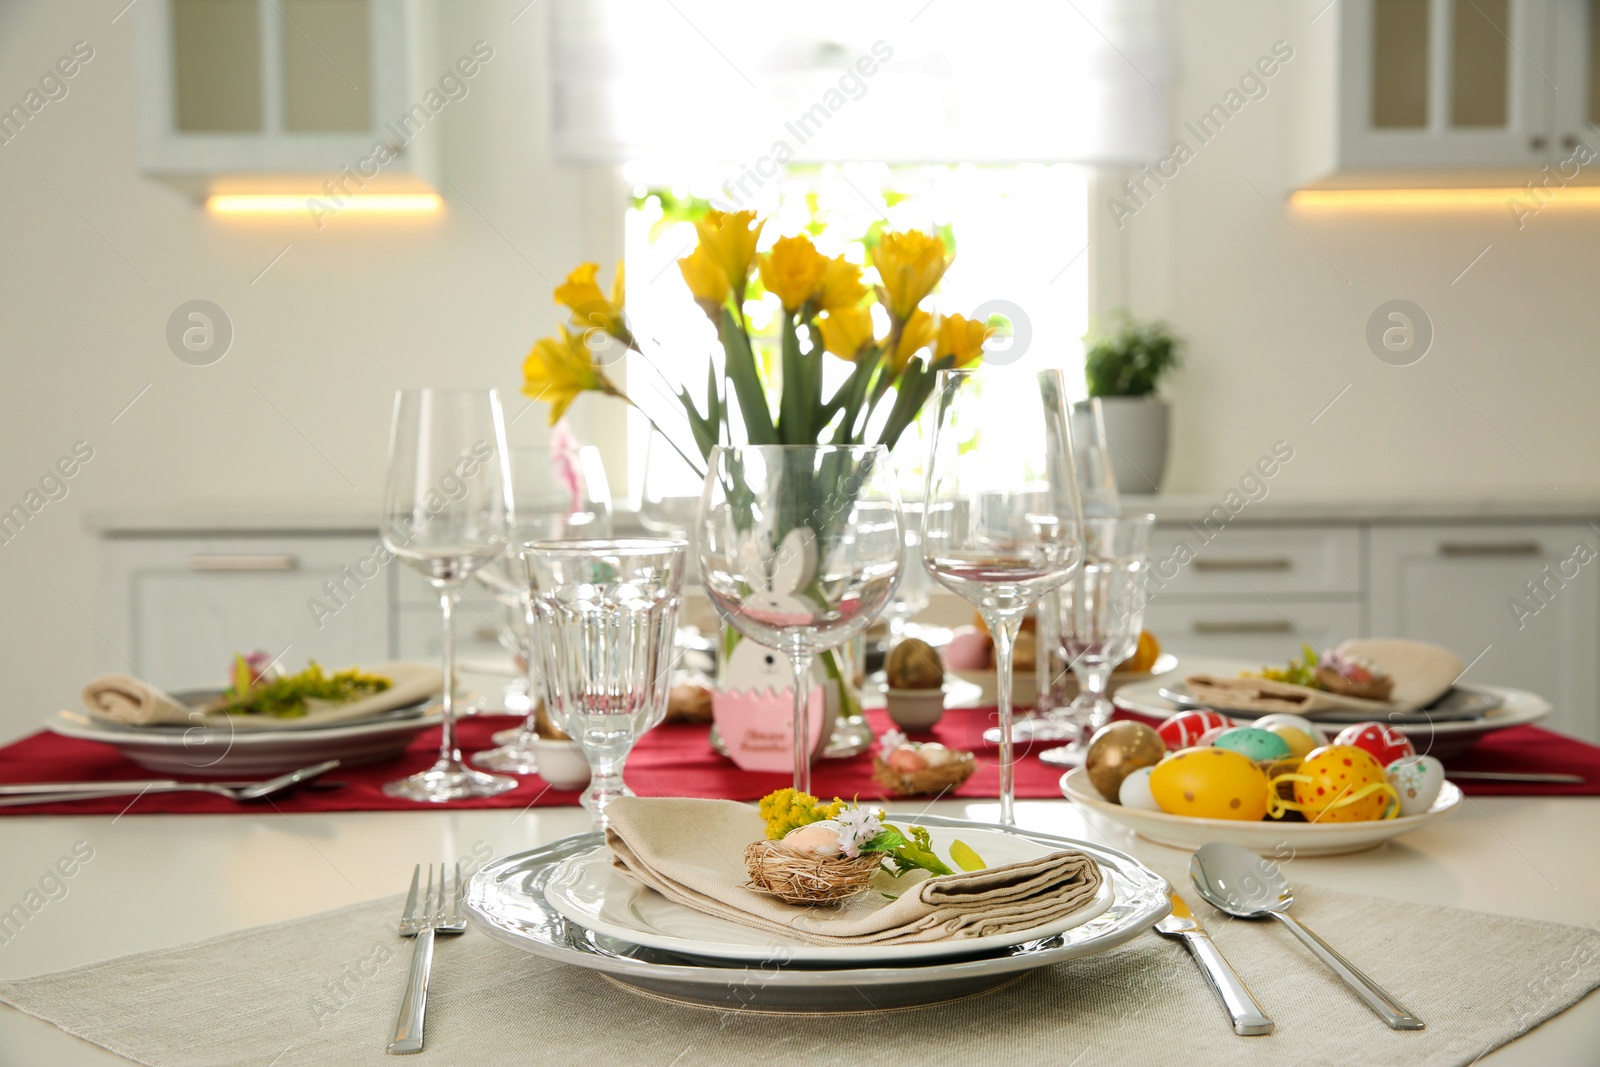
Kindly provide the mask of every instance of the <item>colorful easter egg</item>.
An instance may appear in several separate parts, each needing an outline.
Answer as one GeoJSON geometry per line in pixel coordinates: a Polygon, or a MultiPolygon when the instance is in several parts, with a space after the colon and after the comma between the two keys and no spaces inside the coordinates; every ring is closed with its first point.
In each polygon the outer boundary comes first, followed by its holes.
{"type": "Polygon", "coordinates": [[[1265,728],[1269,732],[1280,738],[1288,745],[1291,756],[1297,760],[1302,759],[1313,750],[1328,743],[1325,738],[1310,734],[1296,726],[1278,723],[1265,728]]]}
{"type": "Polygon", "coordinates": [[[1251,727],[1234,727],[1224,731],[1210,743],[1215,747],[1235,751],[1257,763],[1281,760],[1293,754],[1290,745],[1285,739],[1270,731],[1251,727]]]}
{"type": "Polygon", "coordinates": [[[1269,788],[1267,776],[1252,761],[1236,752],[1210,747],[1185,749],[1167,758],[1152,770],[1149,783],[1152,795],[1161,810],[1171,814],[1195,817],[1248,821],[1259,821],[1266,814],[1269,788]]]}
{"type": "Polygon", "coordinates": [[[1403,732],[1389,724],[1369,721],[1352,725],[1341,731],[1335,739],[1333,744],[1353,746],[1365,750],[1384,767],[1395,761],[1415,754],[1413,745],[1403,732]]]}
{"type": "Polygon", "coordinates": [[[1278,727],[1291,727],[1300,731],[1314,739],[1317,747],[1331,743],[1331,738],[1321,727],[1302,716],[1286,713],[1274,713],[1256,719],[1251,725],[1259,728],[1272,730],[1278,727]]]}
{"type": "Polygon", "coordinates": [[[1403,757],[1388,765],[1385,775],[1398,794],[1401,816],[1419,815],[1429,811],[1438,797],[1445,780],[1445,769],[1439,760],[1430,755],[1403,757]]]}
{"type": "Polygon", "coordinates": [[[944,665],[953,670],[963,670],[982,671],[988,667],[990,648],[990,640],[987,635],[980,633],[974,629],[964,627],[955,631],[944,652],[944,665]]]}
{"type": "Polygon", "coordinates": [[[1177,713],[1165,720],[1156,730],[1169,750],[1175,751],[1196,746],[1207,731],[1216,727],[1228,728],[1233,725],[1231,720],[1213,710],[1191,710],[1177,713]]]}
{"type": "Polygon", "coordinates": [[[1118,800],[1121,783],[1126,776],[1137,768],[1153,766],[1161,761],[1166,754],[1164,743],[1154,729],[1143,723],[1125,720],[1110,723],[1095,732],[1086,750],[1084,768],[1091,782],[1102,796],[1111,801],[1118,800]]]}
{"type": "Polygon", "coordinates": [[[1314,750],[1288,779],[1293,781],[1296,805],[1311,822],[1335,823],[1369,821],[1392,816],[1397,813],[1396,792],[1388,781],[1383,768],[1371,754],[1362,749],[1347,745],[1333,745],[1314,750]]]}
{"type": "Polygon", "coordinates": [[[1155,800],[1150,784],[1150,778],[1154,770],[1154,767],[1141,767],[1128,774],[1122,781],[1118,794],[1119,803],[1125,807],[1147,811],[1161,811],[1160,805],[1155,800]]]}

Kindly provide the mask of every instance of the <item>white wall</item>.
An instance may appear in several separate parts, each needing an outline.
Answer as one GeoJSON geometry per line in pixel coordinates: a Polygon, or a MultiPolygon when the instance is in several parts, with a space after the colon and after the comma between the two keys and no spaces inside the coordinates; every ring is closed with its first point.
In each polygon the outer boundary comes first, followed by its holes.
{"type": "MultiPolygon", "coordinates": [[[[0,155],[0,504],[10,506],[78,439],[91,442],[96,456],[11,544],[0,545],[1,737],[23,732],[54,707],[70,705],[95,659],[96,559],[84,512],[215,499],[324,500],[376,506],[390,397],[395,386],[448,382],[516,388],[527,345],[558,322],[550,285],[581,258],[611,259],[620,245],[603,180],[549,163],[543,148],[545,15],[539,4],[512,26],[526,0],[443,3],[439,68],[484,38],[497,52],[464,101],[450,106],[426,135],[444,137],[447,211],[424,223],[333,218],[320,233],[301,221],[223,223],[135,169],[130,18],[111,21],[127,0],[12,0],[0,4],[0,102],[10,104],[78,39],[92,43],[96,58],[0,155]],[[169,313],[197,296],[220,303],[236,326],[234,349],[217,365],[196,369],[173,358],[162,337],[169,313]],[[113,425],[110,420],[147,384],[152,388],[113,425]],[[286,244],[291,250],[258,281],[251,282],[286,244]]],[[[1535,466],[1564,492],[1600,491],[1600,427],[1589,411],[1600,375],[1590,334],[1600,210],[1550,206],[1519,234],[1501,208],[1433,215],[1298,215],[1285,206],[1295,79],[1310,72],[1291,61],[1262,100],[1251,104],[1128,224],[1123,274],[1128,301],[1141,312],[1165,314],[1192,342],[1188,368],[1173,384],[1177,421],[1170,489],[1220,492],[1278,438],[1297,448],[1274,492],[1361,491],[1396,495],[1493,487],[1549,490],[1535,466]],[[1395,296],[1421,303],[1438,329],[1433,352],[1412,368],[1382,365],[1362,340],[1370,310],[1395,296]],[[1451,282],[1488,243],[1492,250],[1458,283],[1451,282]],[[1353,388],[1313,426],[1311,420],[1349,383],[1353,388]]],[[[1210,105],[1276,40],[1303,36],[1305,9],[1289,0],[1187,0],[1179,5],[1177,116],[1189,118],[1210,105]]],[[[617,409],[586,398],[575,407],[578,433],[617,409]]],[[[541,432],[536,408],[514,430],[529,439],[541,432]]]]}
{"type": "Polygon", "coordinates": [[[1175,435],[1168,489],[1209,493],[1232,482],[1277,439],[1289,440],[1297,452],[1273,491],[1309,495],[1328,489],[1400,496],[1496,489],[1592,494],[1600,487],[1600,423],[1592,414],[1597,387],[1595,271],[1600,262],[1600,208],[1552,203],[1519,232],[1504,206],[1412,214],[1392,210],[1313,214],[1289,208],[1290,145],[1301,123],[1296,108],[1313,91],[1307,19],[1325,4],[1289,0],[1176,3],[1179,45],[1175,121],[1194,118],[1215,102],[1279,39],[1297,47],[1297,55],[1270,81],[1268,97],[1249,104],[1204,147],[1182,130],[1196,157],[1125,226],[1129,243],[1124,272],[1132,304],[1142,312],[1164,314],[1191,342],[1188,366],[1166,391],[1175,399],[1175,435]],[[1367,319],[1380,302],[1409,298],[1427,311],[1437,332],[1431,353],[1412,367],[1392,367],[1374,357],[1363,338],[1367,319]],[[1313,425],[1312,420],[1348,384],[1353,387],[1313,425]],[[1490,251],[1457,282],[1456,277],[1489,245],[1490,251]]]}
{"type": "MultiPolygon", "coordinates": [[[[538,6],[512,25],[525,0],[441,4],[439,71],[482,38],[496,49],[464,100],[449,105],[422,136],[444,136],[447,209],[429,221],[332,218],[321,232],[302,220],[237,222],[209,218],[195,202],[137,173],[130,16],[111,22],[127,0],[10,0],[0,5],[0,99],[10,106],[77,40],[90,41],[96,55],[70,83],[70,95],[46,106],[0,154],[0,500],[8,509],[78,440],[90,441],[95,457],[69,483],[69,496],[47,506],[1,552],[0,737],[21,733],[57,706],[69,706],[94,664],[97,569],[94,540],[82,528],[85,512],[215,499],[326,500],[376,507],[383,474],[389,406],[396,386],[449,383],[502,386],[515,413],[522,358],[531,341],[561,320],[550,289],[580,259],[615,255],[583,244],[581,220],[583,172],[551,165],[543,148],[545,21],[538,6]],[[165,321],[177,304],[197,297],[213,300],[231,317],[236,335],[230,354],[212,367],[189,367],[164,344],[165,321]],[[152,388],[113,425],[110,420],[148,384],[152,388]],[[252,281],[287,244],[293,246],[264,276],[252,281]]],[[[543,433],[541,404],[513,427],[529,442],[543,433]]],[[[585,400],[573,421],[582,436],[588,409],[585,400]]]]}

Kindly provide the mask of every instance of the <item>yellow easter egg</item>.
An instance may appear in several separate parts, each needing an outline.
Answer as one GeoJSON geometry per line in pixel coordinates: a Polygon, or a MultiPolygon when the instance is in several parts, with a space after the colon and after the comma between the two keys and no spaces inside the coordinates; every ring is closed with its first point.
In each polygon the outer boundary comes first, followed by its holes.
{"type": "Polygon", "coordinates": [[[1267,810],[1269,784],[1267,777],[1257,765],[1240,753],[1224,749],[1205,747],[1185,749],[1173,754],[1154,768],[1149,781],[1151,792],[1160,808],[1167,813],[1194,817],[1250,821],[1262,820],[1267,810]]]}
{"type": "Polygon", "coordinates": [[[1280,737],[1289,745],[1291,758],[1303,759],[1320,745],[1318,739],[1297,727],[1285,724],[1275,724],[1265,727],[1268,731],[1280,737]]]}
{"type": "Polygon", "coordinates": [[[1393,787],[1389,784],[1384,768],[1365,750],[1349,745],[1332,745],[1316,749],[1301,763],[1294,776],[1295,799],[1310,822],[1338,823],[1377,820],[1386,816],[1398,803],[1393,787]]]}

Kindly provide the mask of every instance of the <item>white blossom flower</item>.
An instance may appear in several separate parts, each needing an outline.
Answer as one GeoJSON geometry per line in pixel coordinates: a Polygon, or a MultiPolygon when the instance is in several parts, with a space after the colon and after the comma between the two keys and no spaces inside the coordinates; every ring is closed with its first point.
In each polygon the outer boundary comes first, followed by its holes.
{"type": "Polygon", "coordinates": [[[882,735],[879,739],[881,751],[886,754],[893,751],[908,741],[904,733],[896,729],[891,728],[882,735]]]}
{"type": "Polygon", "coordinates": [[[835,820],[840,826],[838,837],[840,853],[853,859],[860,856],[862,847],[876,838],[883,830],[878,811],[854,807],[842,811],[835,820]]]}

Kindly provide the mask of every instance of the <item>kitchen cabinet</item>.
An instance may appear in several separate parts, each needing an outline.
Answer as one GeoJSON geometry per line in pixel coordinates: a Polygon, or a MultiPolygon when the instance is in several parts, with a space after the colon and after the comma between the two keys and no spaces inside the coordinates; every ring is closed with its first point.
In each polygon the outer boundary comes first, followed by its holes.
{"type": "Polygon", "coordinates": [[[1325,602],[1276,598],[1270,603],[1205,602],[1189,603],[1167,599],[1152,601],[1147,607],[1143,627],[1158,636],[1165,649],[1179,654],[1227,658],[1268,664],[1299,657],[1305,644],[1324,649],[1362,632],[1360,604],[1353,602],[1325,602]]]}
{"type": "MultiPolygon", "coordinates": [[[[401,184],[432,169],[427,137],[413,141],[405,126],[422,87],[416,83],[429,9],[423,0],[144,0],[134,8],[141,166],[149,173],[178,180],[189,179],[205,191],[216,191],[207,181],[216,177],[314,175],[316,182],[370,158],[381,142],[395,158],[383,163],[379,179],[401,184]]],[[[243,186],[220,191],[249,191],[243,186]]]]}
{"type": "Polygon", "coordinates": [[[391,658],[390,619],[396,563],[380,568],[368,563],[377,538],[373,535],[210,536],[112,538],[102,541],[102,591],[99,629],[104,639],[98,658],[100,669],[125,673],[135,671],[163,689],[211,688],[225,684],[233,654],[261,649],[281,658],[280,666],[293,672],[312,658],[329,667],[391,658]]]}
{"type": "MultiPolygon", "coordinates": [[[[1547,163],[1556,169],[1585,141],[1600,110],[1600,91],[1591,70],[1600,49],[1600,4],[1592,0],[1343,0],[1308,25],[1303,50],[1302,113],[1296,131],[1299,176],[1304,183],[1330,179],[1329,184],[1447,185],[1486,180],[1523,183],[1547,163]]],[[[1563,180],[1574,178],[1577,170],[1569,164],[1563,180]]]]}
{"type": "Polygon", "coordinates": [[[1375,527],[1371,533],[1371,632],[1376,635],[1417,638],[1449,647],[1471,663],[1464,680],[1524,688],[1543,695],[1555,706],[1548,726],[1592,740],[1600,740],[1600,562],[1600,536],[1590,523],[1563,524],[1502,524],[1375,527]]]}

